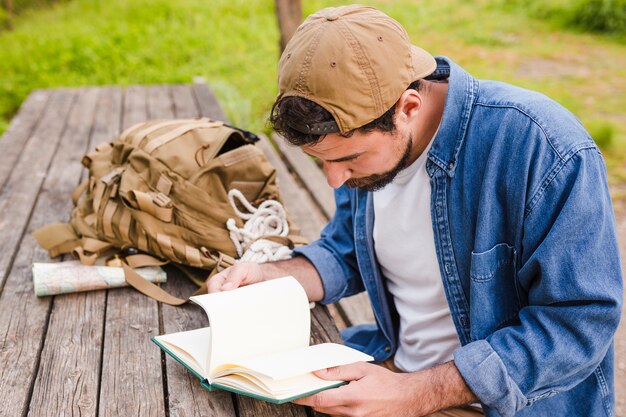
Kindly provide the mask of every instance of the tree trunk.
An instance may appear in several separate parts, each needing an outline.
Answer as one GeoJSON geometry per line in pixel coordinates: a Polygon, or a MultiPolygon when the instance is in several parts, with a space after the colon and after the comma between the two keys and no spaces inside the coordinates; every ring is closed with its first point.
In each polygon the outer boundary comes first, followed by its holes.
{"type": "Polygon", "coordinates": [[[302,16],[302,11],[301,0],[275,0],[275,10],[280,33],[280,51],[283,52],[288,42],[301,22],[302,16]]]}
{"type": "Polygon", "coordinates": [[[11,0],[4,0],[4,6],[6,13],[6,26],[8,30],[12,30],[13,28],[13,1],[11,0]]]}

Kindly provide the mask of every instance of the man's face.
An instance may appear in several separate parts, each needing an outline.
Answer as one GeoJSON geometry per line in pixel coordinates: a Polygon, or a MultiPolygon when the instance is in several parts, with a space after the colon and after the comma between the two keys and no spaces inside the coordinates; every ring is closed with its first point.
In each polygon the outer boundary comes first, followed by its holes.
{"type": "Polygon", "coordinates": [[[397,129],[393,134],[376,131],[363,134],[356,132],[348,138],[333,134],[326,135],[323,140],[313,145],[302,145],[303,152],[322,160],[328,183],[332,188],[338,188],[344,184],[349,187],[372,191],[380,190],[392,181],[400,171],[410,164],[410,159],[413,143],[410,135],[401,135],[397,129]]]}

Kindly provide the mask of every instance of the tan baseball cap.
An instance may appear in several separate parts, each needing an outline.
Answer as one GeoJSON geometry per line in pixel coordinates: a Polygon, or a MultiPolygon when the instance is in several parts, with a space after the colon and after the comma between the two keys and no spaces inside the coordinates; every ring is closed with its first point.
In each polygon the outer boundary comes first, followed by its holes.
{"type": "Polygon", "coordinates": [[[278,71],[278,97],[297,96],[313,101],[331,113],[336,123],[321,123],[315,126],[304,126],[304,133],[324,134],[329,133],[345,133],[373,121],[392,107],[411,82],[429,76],[436,68],[436,61],[428,52],[411,44],[407,33],[398,22],[375,8],[358,5],[324,8],[311,15],[303,22],[287,45],[280,59],[278,71]]]}

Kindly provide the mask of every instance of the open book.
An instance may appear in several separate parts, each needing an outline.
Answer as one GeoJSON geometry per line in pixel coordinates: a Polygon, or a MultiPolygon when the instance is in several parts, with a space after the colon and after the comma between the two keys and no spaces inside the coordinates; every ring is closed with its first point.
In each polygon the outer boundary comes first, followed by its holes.
{"type": "Polygon", "coordinates": [[[371,356],[342,345],[330,343],[309,346],[310,336],[310,313],[309,304],[305,291],[294,277],[285,277],[238,288],[234,290],[191,297],[192,301],[203,307],[209,319],[210,327],[158,336],[152,339],[157,345],[201,379],[202,385],[208,389],[219,388],[274,403],[284,403],[326,389],[342,385],[344,381],[329,381],[316,377],[312,372],[317,370],[356,362],[374,360],[371,356]]]}

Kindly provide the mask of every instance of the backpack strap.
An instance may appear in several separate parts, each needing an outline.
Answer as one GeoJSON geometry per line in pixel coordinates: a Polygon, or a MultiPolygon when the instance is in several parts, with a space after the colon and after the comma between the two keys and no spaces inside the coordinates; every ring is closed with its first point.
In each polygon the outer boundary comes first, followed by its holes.
{"type": "Polygon", "coordinates": [[[177,306],[181,305],[187,302],[188,300],[178,298],[166,292],[158,286],[146,280],[126,264],[123,262],[122,267],[124,271],[125,279],[128,284],[140,292],[156,300],[170,305],[177,306]]]}
{"type": "Polygon", "coordinates": [[[37,241],[41,247],[48,251],[50,257],[53,258],[73,251],[73,249],[82,244],[81,240],[76,233],[73,227],[67,223],[53,223],[40,228],[34,231],[32,235],[37,241]]]}
{"type": "Polygon", "coordinates": [[[130,201],[134,205],[140,210],[164,222],[168,223],[172,221],[173,207],[171,199],[163,193],[145,192],[137,190],[131,190],[127,192],[127,196],[130,201]]]}
{"type": "Polygon", "coordinates": [[[160,147],[190,131],[199,128],[210,128],[222,126],[224,122],[210,121],[206,120],[195,121],[191,123],[187,123],[166,133],[161,136],[151,139],[143,148],[146,153],[150,154],[160,147]]]}
{"type": "Polygon", "coordinates": [[[126,142],[129,137],[132,137],[131,145],[137,147],[144,138],[162,128],[177,125],[179,125],[183,123],[198,122],[201,120],[209,120],[204,118],[200,119],[180,119],[166,120],[156,123],[151,124],[147,122],[142,123],[150,125],[141,130],[137,129],[136,133],[130,134],[124,137],[120,137],[119,141],[126,142]]]}
{"type": "Polygon", "coordinates": [[[141,122],[137,123],[124,130],[120,135],[117,140],[121,142],[124,142],[131,132],[138,128],[139,127],[146,124],[146,120],[141,122]]]}
{"type": "Polygon", "coordinates": [[[169,263],[169,261],[160,259],[150,255],[144,254],[134,254],[125,257],[123,261],[132,268],[136,268],[148,266],[161,266],[169,263]]]}
{"type": "Polygon", "coordinates": [[[76,187],[72,194],[72,201],[74,206],[76,206],[80,197],[83,193],[88,187],[90,181],[89,177],[88,179],[84,180],[81,184],[76,187]]]}
{"type": "Polygon", "coordinates": [[[49,256],[53,258],[63,254],[72,253],[79,258],[82,264],[87,265],[93,265],[98,257],[103,253],[113,247],[110,243],[93,238],[84,237],[79,239],[72,225],[65,223],[55,223],[43,227],[33,232],[33,235],[40,245],[49,252],[49,256]]]}
{"type": "MultiPolygon", "coordinates": [[[[142,277],[130,267],[128,263],[122,261],[122,265],[127,283],[140,292],[160,302],[175,306],[179,306],[188,302],[190,299],[182,299],[174,296],[168,293],[158,286],[142,277]]],[[[209,276],[209,278],[219,271],[218,269],[232,266],[231,257],[220,253],[220,256],[217,257],[218,263],[209,276]]],[[[194,292],[192,296],[203,294],[207,292],[206,282],[202,282],[199,289],[194,292]]],[[[188,276],[188,274],[183,269],[183,273],[188,276]]]]}
{"type": "Polygon", "coordinates": [[[291,249],[295,248],[297,246],[302,246],[308,244],[309,242],[307,239],[301,236],[292,234],[285,236],[277,236],[273,235],[267,236],[262,236],[255,240],[265,239],[263,240],[269,240],[287,246],[291,249]]]}

